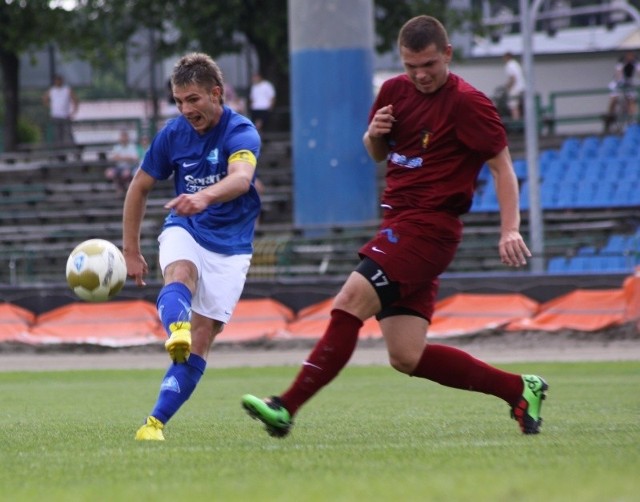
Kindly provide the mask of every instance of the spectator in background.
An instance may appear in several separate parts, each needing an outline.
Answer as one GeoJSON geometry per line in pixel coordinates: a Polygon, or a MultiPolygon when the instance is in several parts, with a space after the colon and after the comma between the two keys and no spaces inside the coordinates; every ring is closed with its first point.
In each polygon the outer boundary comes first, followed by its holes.
{"type": "Polygon", "coordinates": [[[250,91],[250,117],[257,129],[261,131],[265,129],[269,121],[271,113],[275,105],[276,93],[274,86],[269,81],[264,79],[260,73],[255,73],[252,78],[252,83],[250,91]]]}
{"type": "Polygon", "coordinates": [[[105,176],[108,180],[112,181],[116,190],[120,194],[125,194],[134,172],[140,163],[141,157],[138,145],[130,139],[129,133],[124,129],[120,134],[120,138],[118,142],[112,149],[109,155],[109,160],[115,164],[105,169],[105,176]]]}
{"type": "Polygon", "coordinates": [[[506,52],[503,57],[504,64],[504,69],[507,79],[505,85],[510,113],[512,120],[522,120],[522,107],[523,95],[525,88],[525,80],[521,66],[513,56],[511,52],[506,52]]]}
{"type": "Polygon", "coordinates": [[[637,93],[635,85],[635,77],[638,71],[639,65],[634,52],[628,51],[619,59],[615,66],[613,80],[609,83],[610,94],[607,123],[605,127],[608,132],[609,126],[616,120],[616,110],[619,103],[622,99],[627,106],[625,111],[629,122],[634,122],[637,114],[637,93]]]}
{"type": "Polygon", "coordinates": [[[71,124],[72,119],[78,109],[79,103],[74,91],[70,86],[66,84],[62,75],[57,74],[54,77],[53,85],[47,90],[43,96],[43,102],[45,106],[49,108],[50,117],[53,131],[53,142],[57,145],[73,145],[74,141],[71,124]]]}

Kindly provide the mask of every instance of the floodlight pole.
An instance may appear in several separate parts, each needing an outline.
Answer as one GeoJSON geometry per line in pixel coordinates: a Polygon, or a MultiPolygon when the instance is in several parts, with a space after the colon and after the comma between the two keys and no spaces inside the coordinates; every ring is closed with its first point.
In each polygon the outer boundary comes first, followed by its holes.
{"type": "Polygon", "coordinates": [[[531,266],[531,271],[535,273],[544,273],[544,233],[542,212],[540,200],[540,181],[538,165],[538,120],[534,97],[535,93],[535,85],[533,63],[533,33],[535,29],[535,23],[536,15],[542,4],[542,0],[534,0],[533,4],[529,7],[529,0],[520,0],[520,19],[522,39],[522,60],[524,76],[527,83],[524,93],[525,111],[524,116],[525,136],[529,197],[529,227],[530,249],[532,253],[531,266]]]}

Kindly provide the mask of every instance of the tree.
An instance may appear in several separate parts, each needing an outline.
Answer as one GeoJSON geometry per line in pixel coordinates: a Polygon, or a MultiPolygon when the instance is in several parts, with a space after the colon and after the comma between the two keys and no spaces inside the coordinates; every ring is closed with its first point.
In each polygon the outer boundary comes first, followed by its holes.
{"type": "Polygon", "coordinates": [[[64,25],[67,12],[59,8],[50,8],[48,0],[8,1],[0,2],[0,38],[3,42],[0,46],[0,68],[2,79],[2,94],[4,105],[4,123],[3,130],[4,146],[6,151],[14,151],[17,146],[17,127],[19,116],[19,81],[20,55],[34,49],[44,47],[64,25]]]}
{"type": "MultiPolygon", "coordinates": [[[[202,50],[214,57],[233,52],[240,52],[250,46],[258,57],[258,70],[278,88],[279,104],[287,104],[289,95],[289,64],[287,0],[227,0],[223,2],[198,0],[78,0],[73,12],[52,6],[52,0],[4,0],[0,5],[0,63],[2,74],[5,112],[4,123],[4,141],[6,150],[14,150],[17,146],[16,130],[19,113],[19,63],[21,55],[55,41],[61,51],[73,50],[74,54],[90,62],[102,62],[124,58],[131,36],[136,30],[145,29],[160,35],[172,34],[172,36],[157,36],[152,51],[158,60],[186,50],[202,50]]],[[[377,51],[382,52],[395,48],[397,32],[402,23],[412,16],[426,12],[440,18],[450,31],[460,26],[467,14],[450,8],[446,0],[375,0],[376,31],[378,35],[377,51]]]]}
{"type": "Polygon", "coordinates": [[[3,86],[4,118],[4,148],[7,152],[16,150],[18,144],[17,127],[20,111],[20,85],[19,80],[20,56],[36,50],[54,42],[63,51],[72,51],[89,61],[104,60],[122,55],[126,46],[125,42],[137,27],[130,14],[130,2],[126,0],[114,0],[107,2],[100,0],[79,0],[76,7],[72,12],[57,6],[49,0],[6,0],[0,3],[0,67],[3,86]]]}
{"type": "Polygon", "coordinates": [[[253,68],[254,71],[259,71],[277,87],[280,104],[287,101],[289,93],[288,36],[287,0],[228,0],[224,2],[213,2],[209,0],[181,0],[173,3],[174,17],[171,21],[181,34],[177,46],[182,48],[195,47],[215,57],[228,53],[241,52],[248,45],[254,50],[258,61],[258,68],[253,68]]]}

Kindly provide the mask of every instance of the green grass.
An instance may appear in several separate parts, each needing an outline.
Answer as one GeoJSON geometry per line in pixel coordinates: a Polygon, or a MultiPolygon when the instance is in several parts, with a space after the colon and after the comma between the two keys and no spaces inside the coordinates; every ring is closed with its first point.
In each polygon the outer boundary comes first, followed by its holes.
{"type": "Polygon", "coordinates": [[[91,371],[0,374],[0,500],[23,501],[213,500],[218,501],[493,501],[638,501],[640,462],[640,362],[504,365],[509,371],[541,373],[550,383],[550,394],[543,408],[543,432],[537,436],[521,436],[514,421],[509,419],[507,405],[494,397],[449,389],[418,379],[405,377],[386,367],[349,367],[299,413],[292,435],[282,441],[270,437],[240,409],[239,398],[246,392],[264,396],[285,389],[296,371],[294,367],[208,370],[194,396],[165,429],[166,442],[135,442],[132,437],[154,402],[163,371],[91,371]]]}

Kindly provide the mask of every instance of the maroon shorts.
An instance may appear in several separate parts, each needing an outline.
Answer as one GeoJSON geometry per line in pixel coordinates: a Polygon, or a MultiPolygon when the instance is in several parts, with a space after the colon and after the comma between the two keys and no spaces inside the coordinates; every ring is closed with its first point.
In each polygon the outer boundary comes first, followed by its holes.
{"type": "Polygon", "coordinates": [[[389,279],[399,284],[400,298],[387,308],[414,311],[430,321],[434,310],[439,284],[439,277],[446,269],[453,259],[462,236],[462,222],[457,216],[447,213],[437,212],[429,213],[414,211],[387,211],[376,236],[359,249],[359,255],[368,257],[379,265],[389,279]]]}

